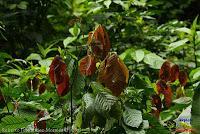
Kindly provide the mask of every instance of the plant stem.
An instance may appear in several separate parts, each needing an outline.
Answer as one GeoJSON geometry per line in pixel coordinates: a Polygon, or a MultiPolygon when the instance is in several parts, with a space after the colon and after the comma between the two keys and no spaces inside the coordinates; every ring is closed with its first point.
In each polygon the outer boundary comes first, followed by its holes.
{"type": "Polygon", "coordinates": [[[195,68],[199,67],[198,66],[197,63],[198,65],[197,61],[196,50],[195,38],[195,34],[193,37],[193,50],[195,61],[195,68]]]}

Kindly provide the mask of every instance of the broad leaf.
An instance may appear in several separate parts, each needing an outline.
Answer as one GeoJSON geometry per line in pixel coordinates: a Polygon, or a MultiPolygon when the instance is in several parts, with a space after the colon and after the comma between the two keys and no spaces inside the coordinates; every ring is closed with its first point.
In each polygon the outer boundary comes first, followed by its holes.
{"type": "Polygon", "coordinates": [[[33,118],[25,117],[14,115],[15,116],[11,115],[9,115],[1,119],[0,127],[0,131],[3,132],[2,130],[4,129],[6,130],[8,129],[12,131],[13,133],[16,129],[20,128],[24,128],[31,124],[31,122],[35,121],[34,120],[33,118]]]}
{"type": "Polygon", "coordinates": [[[170,44],[169,43],[169,47],[168,45],[170,51],[179,49],[184,47],[185,45],[186,47],[186,43],[190,40],[187,38],[174,42],[170,44]]]}
{"type": "Polygon", "coordinates": [[[194,90],[194,94],[193,98],[192,107],[191,111],[192,117],[191,116],[192,121],[191,123],[193,128],[196,129],[197,133],[199,133],[200,131],[200,83],[194,90]]]}
{"type": "Polygon", "coordinates": [[[142,117],[142,112],[138,110],[134,109],[126,108],[123,114],[123,120],[126,125],[131,127],[138,128],[141,124],[143,120],[142,117]]]}
{"type": "Polygon", "coordinates": [[[69,44],[76,40],[78,38],[76,37],[67,37],[67,38],[63,40],[64,47],[66,48],[68,45],[69,44]]]}
{"type": "Polygon", "coordinates": [[[38,61],[42,60],[41,56],[38,54],[36,53],[32,53],[25,59],[29,61],[30,60],[38,60],[38,61]]]}
{"type": "Polygon", "coordinates": [[[118,101],[118,98],[114,96],[112,96],[112,95],[105,92],[100,92],[102,93],[98,93],[95,99],[95,108],[97,112],[101,114],[105,114],[109,112],[114,104],[118,101]]]}
{"type": "Polygon", "coordinates": [[[136,50],[135,52],[131,54],[132,58],[137,62],[140,63],[138,62],[142,61],[145,55],[144,56],[144,51],[142,50],[136,50]]]}
{"type": "Polygon", "coordinates": [[[160,69],[160,68],[164,62],[164,60],[159,56],[153,53],[148,53],[150,54],[145,55],[144,60],[145,63],[149,65],[151,66],[149,67],[156,69],[160,69]]]}

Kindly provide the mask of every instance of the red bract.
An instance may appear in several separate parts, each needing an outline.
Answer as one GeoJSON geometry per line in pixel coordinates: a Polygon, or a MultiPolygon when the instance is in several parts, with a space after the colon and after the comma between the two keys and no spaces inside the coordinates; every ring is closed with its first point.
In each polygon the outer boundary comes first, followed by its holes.
{"type": "Polygon", "coordinates": [[[187,73],[184,71],[180,71],[179,74],[178,79],[179,77],[179,81],[182,86],[185,86],[187,83],[187,78],[188,80],[187,73]]]}
{"type": "Polygon", "coordinates": [[[168,86],[164,91],[164,93],[163,91],[164,97],[165,103],[164,103],[167,108],[169,108],[171,106],[172,98],[173,93],[172,92],[170,87],[168,86]]]}
{"type": "Polygon", "coordinates": [[[57,92],[59,96],[64,96],[69,90],[69,77],[66,71],[66,64],[62,61],[61,57],[57,56],[56,56],[52,62],[50,66],[49,74],[51,82],[54,84],[56,84],[57,88],[57,92]]]}
{"type": "Polygon", "coordinates": [[[179,73],[179,66],[175,64],[171,67],[170,76],[170,81],[173,82],[178,79],[179,73]]]}
{"type": "Polygon", "coordinates": [[[96,56],[101,59],[104,59],[108,53],[110,49],[110,42],[108,34],[105,30],[103,26],[101,25],[99,25],[94,32],[90,32],[88,38],[88,43],[91,47],[92,51],[95,55],[96,56]]]}
{"type": "Polygon", "coordinates": [[[159,118],[160,113],[162,110],[162,103],[159,95],[153,95],[152,98],[152,106],[156,107],[156,109],[152,109],[152,113],[155,117],[159,118]]]}
{"type": "Polygon", "coordinates": [[[162,103],[159,95],[153,95],[152,98],[152,105],[156,107],[158,111],[161,111],[162,109],[162,103]]]}
{"type": "Polygon", "coordinates": [[[156,86],[158,94],[165,92],[163,91],[165,90],[169,87],[168,86],[165,81],[161,80],[159,80],[156,84],[156,86]]]}
{"type": "Polygon", "coordinates": [[[96,69],[96,64],[95,57],[92,55],[88,55],[86,56],[80,60],[80,62],[79,69],[81,74],[87,76],[89,76],[95,73],[96,69]]]}
{"type": "Polygon", "coordinates": [[[161,79],[167,82],[168,81],[170,80],[170,70],[171,72],[170,68],[171,70],[170,63],[169,61],[165,61],[161,67],[159,74],[160,79],[161,79]]]}
{"type": "Polygon", "coordinates": [[[69,89],[68,91],[69,87],[69,76],[66,74],[63,80],[63,82],[57,85],[57,92],[59,96],[63,96],[68,93],[69,89]]]}
{"type": "Polygon", "coordinates": [[[118,54],[109,54],[102,63],[101,63],[99,72],[98,76],[98,80],[109,89],[112,91],[113,95],[118,96],[119,96],[125,87],[128,82],[129,73],[127,68],[125,64],[121,61],[117,55],[118,54]]]}

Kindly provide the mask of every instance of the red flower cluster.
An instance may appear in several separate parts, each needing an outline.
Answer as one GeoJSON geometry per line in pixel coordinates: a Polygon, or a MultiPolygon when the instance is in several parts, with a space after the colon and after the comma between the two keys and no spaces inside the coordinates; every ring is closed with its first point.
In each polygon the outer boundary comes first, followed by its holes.
{"type": "Polygon", "coordinates": [[[67,68],[66,64],[63,62],[61,57],[60,56],[56,56],[53,60],[50,66],[49,74],[51,82],[54,84],[56,84],[57,88],[57,92],[59,96],[63,96],[67,94],[69,90],[69,77],[67,71],[66,73],[67,68]]]}
{"type": "Polygon", "coordinates": [[[100,67],[98,75],[98,81],[104,85],[109,89],[112,91],[113,95],[118,96],[119,96],[128,82],[128,77],[129,75],[128,70],[125,64],[121,61],[117,55],[118,54],[109,54],[110,48],[110,42],[108,34],[102,25],[99,25],[96,29],[95,31],[89,33],[88,40],[89,49],[88,50],[88,55],[82,58],[80,61],[79,69],[82,75],[89,76],[93,75],[95,73],[96,69],[96,62],[98,61],[102,61],[100,65],[100,67]]]}
{"type": "Polygon", "coordinates": [[[156,85],[157,91],[157,95],[153,95],[152,98],[152,103],[157,109],[158,110],[153,110],[153,113],[158,117],[160,112],[162,111],[162,105],[161,100],[159,95],[162,94],[164,95],[164,106],[168,108],[171,106],[172,98],[173,94],[170,85],[168,84],[174,82],[178,79],[180,83],[181,86],[185,86],[187,82],[187,76],[186,72],[182,71],[179,71],[179,66],[175,64],[173,66],[169,61],[165,61],[167,62],[164,62],[160,69],[159,74],[160,80],[157,81],[156,85]]]}

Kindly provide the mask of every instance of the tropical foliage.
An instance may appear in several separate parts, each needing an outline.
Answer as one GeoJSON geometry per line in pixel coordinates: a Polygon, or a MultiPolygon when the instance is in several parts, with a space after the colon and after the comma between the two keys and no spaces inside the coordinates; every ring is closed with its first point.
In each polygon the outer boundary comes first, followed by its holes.
{"type": "Polygon", "coordinates": [[[33,1],[23,0],[0,0],[1,9],[0,16],[0,110],[0,133],[8,132],[12,133],[17,132],[35,132],[40,133],[49,132],[60,133],[58,132],[74,133],[141,134],[146,134],[193,133],[196,134],[200,133],[200,112],[199,108],[200,102],[200,24],[197,9],[199,9],[199,1],[195,0],[182,0],[175,1],[171,0],[167,1],[163,0],[158,1],[154,0],[100,0],[96,1],[90,0],[37,0],[33,1]]]}

